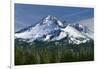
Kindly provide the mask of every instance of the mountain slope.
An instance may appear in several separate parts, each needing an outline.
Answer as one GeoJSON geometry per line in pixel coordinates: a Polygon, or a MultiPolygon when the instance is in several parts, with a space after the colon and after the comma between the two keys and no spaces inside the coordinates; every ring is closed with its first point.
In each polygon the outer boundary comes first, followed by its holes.
{"type": "Polygon", "coordinates": [[[15,37],[18,38],[22,38],[20,39],[27,40],[27,38],[29,42],[33,42],[34,40],[51,41],[60,40],[66,37],[68,37],[65,39],[69,41],[69,43],[71,43],[78,44],[87,42],[88,41],[93,38],[89,36],[93,34],[94,33],[90,33],[92,32],[87,28],[82,26],[83,25],[78,24],[72,25],[68,25],[65,27],[62,22],[55,17],[53,16],[48,15],[48,16],[44,18],[41,20],[40,21],[36,26],[31,26],[20,31],[15,33],[15,37]]]}

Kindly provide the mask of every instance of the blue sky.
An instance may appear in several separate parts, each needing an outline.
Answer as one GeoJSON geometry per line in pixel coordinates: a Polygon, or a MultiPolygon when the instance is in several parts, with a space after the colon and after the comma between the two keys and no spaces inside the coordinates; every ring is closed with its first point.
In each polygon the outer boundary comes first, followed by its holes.
{"type": "Polygon", "coordinates": [[[59,20],[64,21],[64,20],[68,23],[73,23],[78,22],[78,21],[87,19],[95,17],[94,16],[94,9],[92,8],[75,7],[71,7],[65,6],[67,7],[55,6],[40,5],[26,4],[15,4],[15,31],[17,31],[25,27],[32,25],[36,25],[36,23],[42,19],[44,17],[48,15],[51,15],[57,17],[59,20]]]}

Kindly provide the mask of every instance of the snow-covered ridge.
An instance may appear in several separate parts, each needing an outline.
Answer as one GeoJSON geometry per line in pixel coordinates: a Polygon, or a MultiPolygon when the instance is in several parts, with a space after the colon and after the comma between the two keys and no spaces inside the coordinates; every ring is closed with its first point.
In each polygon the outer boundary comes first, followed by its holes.
{"type": "Polygon", "coordinates": [[[93,39],[93,32],[91,32],[88,28],[83,26],[79,24],[71,25],[67,25],[65,28],[63,23],[64,22],[62,22],[55,17],[53,16],[48,15],[48,16],[44,18],[41,20],[40,21],[36,26],[31,26],[27,28],[23,31],[22,31],[15,33],[15,37],[17,38],[21,38],[25,40],[25,39],[29,39],[29,42],[33,42],[35,40],[50,41],[60,40],[66,37],[68,37],[69,43],[80,44],[80,43],[84,43],[90,40],[91,39],[93,39]]]}

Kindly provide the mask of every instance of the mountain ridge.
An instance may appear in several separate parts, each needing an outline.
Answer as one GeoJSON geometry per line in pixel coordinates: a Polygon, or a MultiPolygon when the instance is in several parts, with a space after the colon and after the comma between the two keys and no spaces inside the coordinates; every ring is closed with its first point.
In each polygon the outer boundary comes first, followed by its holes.
{"type": "Polygon", "coordinates": [[[47,40],[51,41],[60,40],[68,36],[70,39],[69,38],[69,43],[80,44],[80,43],[84,43],[90,40],[90,39],[94,39],[92,38],[93,36],[90,37],[91,34],[94,34],[92,33],[91,32],[88,28],[87,29],[80,24],[77,24],[73,25],[69,24],[66,26],[64,26],[63,22],[62,22],[55,17],[50,15],[49,15],[47,16],[41,20],[38,22],[40,23],[38,23],[34,26],[32,26],[32,25],[22,30],[19,30],[21,31],[15,33],[15,36],[16,38],[29,39],[29,42],[33,42],[34,40],[49,41],[47,40]],[[88,29],[88,31],[86,30],[88,29]]]}

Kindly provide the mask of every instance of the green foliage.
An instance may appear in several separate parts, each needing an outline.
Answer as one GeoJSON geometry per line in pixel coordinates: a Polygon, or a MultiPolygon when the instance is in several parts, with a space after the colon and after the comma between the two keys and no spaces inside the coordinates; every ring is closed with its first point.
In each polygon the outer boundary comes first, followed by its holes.
{"type": "Polygon", "coordinates": [[[68,44],[67,41],[60,41],[48,42],[50,41],[46,42],[37,41],[30,43],[29,43],[25,41],[21,41],[17,39],[16,41],[15,39],[15,65],[20,65],[33,64],[37,64],[52,63],[67,62],[83,61],[89,61],[94,60],[94,44],[93,40],[89,41],[89,42],[77,45],[75,44],[68,44]]]}

